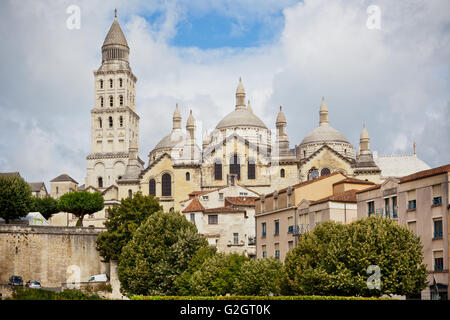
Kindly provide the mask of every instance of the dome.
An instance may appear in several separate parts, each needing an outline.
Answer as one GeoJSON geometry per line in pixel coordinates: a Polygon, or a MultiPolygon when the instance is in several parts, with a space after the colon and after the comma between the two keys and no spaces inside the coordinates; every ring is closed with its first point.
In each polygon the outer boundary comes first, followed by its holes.
{"type": "Polygon", "coordinates": [[[336,142],[340,142],[350,144],[343,134],[329,125],[330,124],[322,124],[305,137],[300,145],[311,143],[336,142]]]}
{"type": "Polygon", "coordinates": [[[182,131],[180,130],[175,130],[165,137],[155,146],[154,150],[165,149],[171,149],[184,140],[184,135],[182,131]]]}
{"type": "Polygon", "coordinates": [[[107,35],[103,44],[103,46],[112,45],[121,45],[127,47],[128,47],[128,44],[123,32],[117,20],[117,12],[116,10],[115,18],[113,23],[107,35]]]}
{"type": "Polygon", "coordinates": [[[267,129],[266,125],[265,125],[261,119],[260,119],[249,110],[246,108],[239,108],[241,109],[236,109],[232,112],[223,118],[216,127],[216,129],[222,129],[232,127],[258,127],[262,128],[267,129]]]}
{"type": "Polygon", "coordinates": [[[286,125],[287,121],[286,118],[282,110],[282,108],[280,105],[280,111],[277,117],[276,122],[278,124],[285,123],[286,125]]]}

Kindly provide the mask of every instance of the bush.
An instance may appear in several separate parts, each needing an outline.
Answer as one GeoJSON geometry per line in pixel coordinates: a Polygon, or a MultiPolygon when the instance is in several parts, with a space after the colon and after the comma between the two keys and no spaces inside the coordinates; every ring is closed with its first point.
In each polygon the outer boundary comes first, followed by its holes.
{"type": "Polygon", "coordinates": [[[3,218],[7,225],[12,220],[18,219],[27,215],[30,211],[32,203],[32,192],[30,186],[19,176],[0,176],[0,218],[3,218]]]}
{"type": "Polygon", "coordinates": [[[58,292],[41,289],[37,289],[21,287],[14,287],[13,289],[12,300],[102,300],[97,294],[91,295],[85,294],[78,290],[65,290],[61,292],[58,292]]]}

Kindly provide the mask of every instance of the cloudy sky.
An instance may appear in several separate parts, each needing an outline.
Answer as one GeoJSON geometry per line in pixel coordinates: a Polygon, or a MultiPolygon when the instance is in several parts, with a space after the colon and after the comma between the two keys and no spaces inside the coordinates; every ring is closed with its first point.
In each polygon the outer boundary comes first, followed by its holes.
{"type": "Polygon", "coordinates": [[[364,122],[371,137],[371,148],[381,154],[412,154],[413,142],[417,142],[417,155],[432,167],[450,163],[450,92],[449,88],[450,38],[450,2],[446,0],[409,0],[403,1],[381,0],[266,0],[217,1],[199,0],[174,1],[34,0],[0,0],[0,172],[19,171],[27,181],[48,181],[62,173],[67,173],[83,185],[85,177],[86,157],[90,152],[90,114],[94,101],[94,70],[101,65],[101,46],[113,20],[114,8],[118,9],[119,20],[131,48],[131,66],[137,78],[137,111],[140,116],[140,157],[147,162],[148,154],[158,141],[172,129],[171,117],[177,102],[180,106],[184,124],[191,108],[201,130],[214,128],[221,118],[233,110],[236,86],[241,75],[255,113],[272,129],[280,104],[287,115],[291,147],[300,144],[303,138],[318,125],[318,113],[321,97],[325,96],[329,111],[330,124],[344,134],[357,147],[364,122]],[[81,9],[80,29],[67,29],[68,9],[73,4],[81,9]],[[372,4],[379,8],[380,20],[373,20],[375,12],[368,9],[372,4]]]}

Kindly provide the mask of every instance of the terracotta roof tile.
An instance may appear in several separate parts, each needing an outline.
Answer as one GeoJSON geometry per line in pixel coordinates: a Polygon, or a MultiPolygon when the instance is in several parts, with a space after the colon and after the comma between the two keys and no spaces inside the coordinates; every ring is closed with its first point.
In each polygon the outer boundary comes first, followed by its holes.
{"type": "Polygon", "coordinates": [[[237,209],[230,207],[220,207],[216,208],[212,208],[206,209],[205,208],[204,213],[246,213],[246,211],[241,209],[237,209]]]}
{"type": "Polygon", "coordinates": [[[331,196],[320,199],[316,201],[313,201],[309,204],[312,205],[329,201],[336,202],[345,202],[356,203],[356,194],[357,190],[353,189],[349,190],[342,193],[335,194],[331,196]]]}
{"type": "Polygon", "coordinates": [[[187,207],[182,211],[183,213],[196,212],[204,211],[205,209],[196,196],[187,207]]]}
{"type": "Polygon", "coordinates": [[[375,185],[375,183],[370,181],[362,180],[354,178],[346,178],[346,179],[339,181],[333,184],[333,186],[336,185],[344,183],[356,184],[360,184],[375,185]]]}
{"type": "Polygon", "coordinates": [[[422,171],[406,176],[400,178],[400,184],[403,183],[432,176],[448,172],[450,172],[450,164],[443,166],[422,171]]]}
{"type": "Polygon", "coordinates": [[[375,190],[381,188],[381,184],[377,184],[372,187],[366,188],[368,189],[361,190],[356,192],[357,194],[369,191],[375,190]]]}
{"type": "Polygon", "coordinates": [[[255,200],[259,198],[255,197],[226,197],[225,200],[225,205],[247,206],[255,206],[255,200]]]}
{"type": "Polygon", "coordinates": [[[66,174],[62,174],[50,181],[51,182],[72,182],[78,184],[78,182],[76,181],[68,175],[66,174]]]}

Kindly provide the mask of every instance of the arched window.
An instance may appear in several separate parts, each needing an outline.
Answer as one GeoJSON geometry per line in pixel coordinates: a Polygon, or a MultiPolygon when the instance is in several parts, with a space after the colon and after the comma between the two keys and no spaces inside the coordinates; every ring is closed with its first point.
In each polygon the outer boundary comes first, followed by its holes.
{"type": "Polygon", "coordinates": [[[114,99],[111,95],[109,98],[110,103],[110,107],[113,107],[114,103],[114,99]]]}
{"type": "Polygon", "coordinates": [[[308,180],[312,180],[318,178],[319,176],[319,171],[317,169],[313,168],[309,171],[308,178],[308,180]]]}
{"type": "Polygon", "coordinates": [[[281,169],[280,172],[280,176],[281,178],[285,178],[285,169],[281,169]]]}
{"type": "Polygon", "coordinates": [[[102,119],[100,118],[98,118],[98,122],[99,128],[102,128],[102,119]]]}
{"type": "Polygon", "coordinates": [[[103,80],[99,80],[100,88],[101,89],[103,89],[103,80]]]}
{"type": "Polygon", "coordinates": [[[215,180],[222,180],[222,164],[220,160],[216,160],[214,166],[214,176],[215,180]]]}
{"type": "Polygon", "coordinates": [[[128,197],[131,199],[133,197],[133,193],[131,189],[129,189],[128,192],[128,197]]]}
{"type": "Polygon", "coordinates": [[[102,96],[100,99],[100,104],[102,108],[104,105],[104,99],[102,96]]]}
{"type": "Polygon", "coordinates": [[[305,150],[303,154],[304,158],[306,158],[306,152],[305,150]]]}
{"type": "Polygon", "coordinates": [[[171,178],[170,174],[167,174],[167,173],[162,176],[162,196],[171,196],[171,178]]]}
{"type": "Polygon", "coordinates": [[[111,117],[109,117],[109,127],[112,128],[113,128],[113,118],[111,117]]]}
{"type": "Polygon", "coordinates": [[[119,98],[120,102],[120,106],[123,106],[123,97],[121,94],[119,98]]]}
{"type": "Polygon", "coordinates": [[[156,196],[156,181],[153,179],[152,178],[149,182],[149,194],[153,196],[156,196]]]}
{"type": "Polygon", "coordinates": [[[123,81],[121,77],[119,80],[119,84],[122,89],[123,83],[123,81]]]}
{"type": "Polygon", "coordinates": [[[330,174],[330,169],[326,168],[323,168],[321,171],[321,176],[325,176],[330,174]]]}
{"type": "Polygon", "coordinates": [[[123,118],[121,115],[119,119],[120,125],[120,127],[123,127],[123,118]]]}
{"type": "Polygon", "coordinates": [[[190,173],[188,172],[186,172],[186,181],[190,181],[190,173]]]}
{"type": "Polygon", "coordinates": [[[99,188],[103,188],[103,178],[102,177],[98,177],[98,186],[99,188]]]}
{"type": "Polygon", "coordinates": [[[248,178],[249,180],[256,179],[256,175],[255,162],[254,160],[249,160],[248,163],[248,178]]]}
{"type": "Polygon", "coordinates": [[[230,162],[230,174],[236,174],[238,178],[239,181],[240,179],[240,162],[239,158],[237,154],[235,154],[231,157],[230,162]]]}
{"type": "Polygon", "coordinates": [[[110,84],[110,88],[113,88],[113,80],[111,79],[109,80],[110,84]]]}

